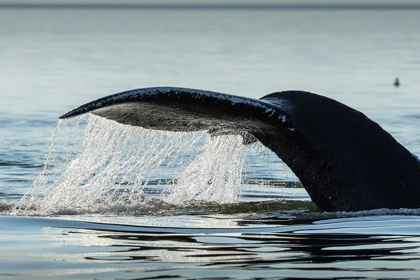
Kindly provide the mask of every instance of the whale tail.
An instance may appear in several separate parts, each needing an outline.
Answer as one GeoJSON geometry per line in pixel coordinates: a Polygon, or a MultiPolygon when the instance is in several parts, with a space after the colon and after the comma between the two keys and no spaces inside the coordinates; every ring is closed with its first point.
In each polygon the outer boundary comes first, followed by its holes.
{"type": "Polygon", "coordinates": [[[168,87],[157,87],[131,90],[101,98],[76,108],[59,117],[68,118],[87,113],[91,113],[124,124],[152,129],[172,131],[189,131],[208,130],[211,135],[238,134],[242,136],[246,145],[258,140],[279,156],[297,176],[314,202],[323,210],[346,210],[350,211],[379,208],[420,208],[420,161],[377,124],[360,112],[336,101],[313,93],[298,91],[287,91],[270,94],[258,100],[249,98],[202,90],[168,87]]]}

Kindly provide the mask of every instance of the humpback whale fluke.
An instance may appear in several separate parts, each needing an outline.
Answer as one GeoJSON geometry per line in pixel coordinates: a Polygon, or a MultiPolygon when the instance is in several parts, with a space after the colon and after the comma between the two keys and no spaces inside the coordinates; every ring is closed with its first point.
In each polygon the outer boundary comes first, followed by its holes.
{"type": "Polygon", "coordinates": [[[60,118],[70,118],[87,112],[124,124],[153,129],[175,131],[186,131],[209,130],[213,133],[232,134],[251,135],[274,152],[289,166],[299,179],[312,199],[321,209],[329,211],[351,211],[381,208],[420,208],[420,161],[376,123],[360,112],[332,99],[312,93],[300,91],[287,91],[272,93],[259,99],[255,99],[202,90],[167,87],[158,87],[132,90],[104,97],[76,108],[61,116],[60,118]]]}

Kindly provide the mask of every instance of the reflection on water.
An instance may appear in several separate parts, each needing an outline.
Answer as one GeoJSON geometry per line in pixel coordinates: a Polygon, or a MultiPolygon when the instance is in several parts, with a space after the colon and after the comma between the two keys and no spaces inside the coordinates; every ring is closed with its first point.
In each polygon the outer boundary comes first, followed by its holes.
{"type": "MultiPolygon", "coordinates": [[[[37,254],[26,256],[27,261],[37,259],[41,261],[40,266],[29,269],[15,276],[20,277],[31,275],[35,277],[76,275],[81,274],[102,278],[112,278],[115,273],[127,272],[119,275],[118,279],[147,279],[155,277],[194,278],[211,278],[223,274],[225,279],[233,278],[246,279],[256,278],[307,279],[321,278],[332,279],[354,278],[365,279],[390,279],[417,278],[420,273],[420,218],[416,216],[403,216],[394,211],[394,215],[366,216],[362,213],[352,214],[357,217],[339,217],[332,219],[320,219],[322,213],[313,213],[318,219],[305,219],[305,214],[301,212],[301,217],[291,216],[280,217],[274,216],[259,216],[233,220],[228,216],[221,215],[196,217],[192,216],[172,216],[160,217],[161,223],[181,224],[190,222],[191,227],[167,227],[147,225],[147,218],[141,218],[134,227],[132,218],[121,218],[121,224],[116,224],[37,218],[4,217],[0,218],[5,228],[5,240],[14,238],[10,232],[20,223],[25,223],[29,226],[22,234],[27,238],[33,238],[33,233],[39,231],[43,233],[36,237],[44,246],[37,254]],[[214,224],[210,227],[200,227],[199,222],[205,220],[214,224]],[[51,269],[50,265],[60,263],[61,270],[51,269]],[[76,270],[70,269],[75,265],[80,268],[76,270]],[[125,224],[130,220],[130,226],[125,224]]],[[[15,248],[15,253],[21,251],[21,245],[7,245],[15,248]]],[[[10,269],[3,263],[3,275],[10,269]]],[[[6,258],[4,250],[0,255],[1,260],[6,258]]],[[[154,222],[160,219],[154,217],[150,220],[154,222]]]]}

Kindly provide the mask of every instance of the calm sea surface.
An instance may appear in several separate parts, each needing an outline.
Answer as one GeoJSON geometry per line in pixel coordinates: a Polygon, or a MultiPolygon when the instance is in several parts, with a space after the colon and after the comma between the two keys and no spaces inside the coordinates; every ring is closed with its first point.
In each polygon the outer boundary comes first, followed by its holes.
{"type": "Polygon", "coordinates": [[[333,98],[362,111],[381,125],[412,152],[420,157],[420,9],[343,9],[219,8],[215,9],[150,7],[100,8],[67,7],[21,8],[0,6],[0,279],[192,279],[199,278],[222,279],[420,279],[420,209],[389,210],[385,209],[352,213],[327,213],[318,210],[294,176],[276,157],[259,145],[241,148],[235,139],[226,139],[218,146],[209,142],[205,133],[190,135],[161,134],[138,129],[131,129],[93,118],[85,118],[58,124],[58,116],[78,105],[103,96],[134,88],[158,86],[172,86],[204,89],[257,98],[272,92],[290,89],[306,90],[333,98]],[[206,163],[216,153],[218,172],[211,179],[216,188],[202,196],[188,196],[204,175],[191,180],[195,169],[188,169],[176,185],[171,181],[197,157],[206,163]],[[217,184],[217,174],[227,171],[227,184],[217,184]],[[22,200],[27,192],[35,198],[30,202],[22,200]],[[395,77],[400,79],[401,87],[393,87],[395,77]],[[159,168],[151,159],[161,159],[159,168]],[[234,184],[241,177],[242,185],[234,184]],[[226,153],[235,157],[222,157],[226,153]]]}

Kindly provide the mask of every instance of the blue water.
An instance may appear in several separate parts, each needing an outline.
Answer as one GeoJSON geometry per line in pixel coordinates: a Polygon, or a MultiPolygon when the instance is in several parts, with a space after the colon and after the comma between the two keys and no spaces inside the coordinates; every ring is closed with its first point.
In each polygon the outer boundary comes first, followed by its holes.
{"type": "MultiPolygon", "coordinates": [[[[209,278],[368,279],[420,279],[419,261],[420,211],[416,209],[380,210],[351,213],[325,213],[317,210],[294,176],[275,156],[257,146],[251,148],[246,164],[241,196],[231,203],[221,204],[216,201],[191,201],[183,205],[167,203],[159,198],[162,186],[150,184],[146,193],[152,200],[130,207],[111,204],[73,211],[58,204],[49,212],[15,212],[14,207],[31,188],[44,166],[59,115],[76,106],[103,96],[134,88],[157,86],[174,86],[204,89],[257,98],[272,92],[289,89],[307,90],[333,98],[362,111],[385,128],[414,154],[420,155],[420,48],[420,10],[414,7],[410,9],[370,8],[340,9],[222,8],[212,9],[190,8],[114,8],[105,6],[100,9],[46,7],[37,9],[0,6],[0,214],[0,277],[6,279],[87,279],[209,278]],[[393,87],[395,77],[400,77],[401,87],[393,87]]],[[[58,155],[72,141],[57,145],[58,155]]]]}

